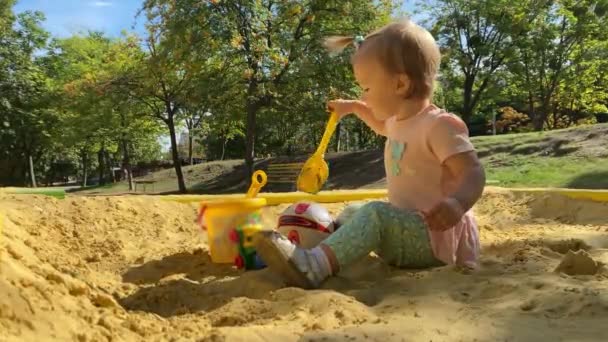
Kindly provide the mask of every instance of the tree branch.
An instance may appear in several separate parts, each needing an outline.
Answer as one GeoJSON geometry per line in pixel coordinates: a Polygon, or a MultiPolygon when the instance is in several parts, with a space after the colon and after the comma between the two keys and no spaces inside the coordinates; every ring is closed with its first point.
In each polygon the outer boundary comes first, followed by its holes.
{"type": "Polygon", "coordinates": [[[300,19],[294,31],[292,43],[291,43],[287,61],[283,67],[274,79],[272,83],[278,84],[282,78],[289,68],[291,64],[296,58],[296,46],[299,42],[302,37],[305,25],[307,21],[307,15],[303,15],[300,19]]]}

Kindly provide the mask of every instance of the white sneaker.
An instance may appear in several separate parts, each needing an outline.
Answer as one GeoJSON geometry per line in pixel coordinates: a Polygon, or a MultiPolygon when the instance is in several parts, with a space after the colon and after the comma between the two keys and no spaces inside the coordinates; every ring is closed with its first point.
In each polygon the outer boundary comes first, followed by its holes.
{"type": "Polygon", "coordinates": [[[254,241],[257,253],[269,268],[283,276],[289,285],[307,289],[317,288],[321,283],[328,276],[328,272],[324,272],[325,268],[314,254],[309,250],[298,247],[287,238],[281,234],[275,231],[260,231],[256,236],[254,241]]]}

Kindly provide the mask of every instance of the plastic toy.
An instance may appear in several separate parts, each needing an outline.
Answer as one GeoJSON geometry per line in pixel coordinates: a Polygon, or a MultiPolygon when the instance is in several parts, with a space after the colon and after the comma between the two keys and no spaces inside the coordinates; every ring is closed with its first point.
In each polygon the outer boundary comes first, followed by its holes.
{"type": "Polygon", "coordinates": [[[251,270],[256,269],[260,269],[266,267],[264,263],[257,255],[253,242],[253,236],[263,228],[260,217],[255,217],[259,214],[254,214],[249,217],[253,220],[232,230],[229,237],[232,242],[237,246],[237,255],[234,260],[234,265],[239,269],[251,270]]]}
{"type": "Polygon", "coordinates": [[[293,243],[301,246],[305,248],[313,248],[334,232],[334,222],[330,214],[325,207],[317,203],[311,202],[299,202],[290,206],[283,211],[279,217],[277,231],[284,235],[293,243]]]}
{"type": "Polygon", "coordinates": [[[252,244],[252,238],[255,232],[263,229],[260,210],[267,204],[265,199],[256,197],[259,191],[267,183],[267,175],[262,171],[257,171],[253,174],[251,185],[244,198],[224,198],[202,202],[197,220],[203,229],[207,231],[209,247],[212,261],[216,263],[232,263],[239,268],[254,269],[262,267],[257,257],[252,244]]]}
{"type": "Polygon", "coordinates": [[[329,175],[329,168],[324,158],[330,139],[337,126],[338,121],[338,117],[336,113],[332,112],[329,119],[324,133],[320,143],[316,151],[304,164],[297,180],[297,189],[306,193],[315,194],[319,192],[325,183],[329,175]]]}

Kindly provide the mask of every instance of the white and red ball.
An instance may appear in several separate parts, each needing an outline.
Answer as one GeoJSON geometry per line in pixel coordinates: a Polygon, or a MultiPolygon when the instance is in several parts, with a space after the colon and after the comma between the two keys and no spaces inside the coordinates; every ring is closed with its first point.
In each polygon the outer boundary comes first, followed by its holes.
{"type": "Polygon", "coordinates": [[[329,235],[334,232],[334,221],[328,210],[320,204],[313,202],[298,202],[289,206],[281,213],[277,227],[277,231],[287,237],[294,243],[304,248],[311,248],[316,246],[329,235]]]}

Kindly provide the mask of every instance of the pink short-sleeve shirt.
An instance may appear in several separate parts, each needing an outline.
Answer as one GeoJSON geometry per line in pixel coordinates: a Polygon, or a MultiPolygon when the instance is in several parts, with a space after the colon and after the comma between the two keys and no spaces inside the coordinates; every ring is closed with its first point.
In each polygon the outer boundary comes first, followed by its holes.
{"type": "MultiPolygon", "coordinates": [[[[394,116],[385,122],[385,133],[387,137],[385,148],[385,164],[389,201],[398,208],[428,211],[456,189],[456,184],[443,163],[452,155],[475,150],[469,139],[467,127],[459,117],[431,105],[414,116],[399,121],[394,116]]],[[[478,229],[473,214],[469,210],[457,225],[445,231],[429,231],[430,240],[435,256],[445,264],[457,264],[472,267],[476,266],[479,253],[479,238],[478,229]]]]}

